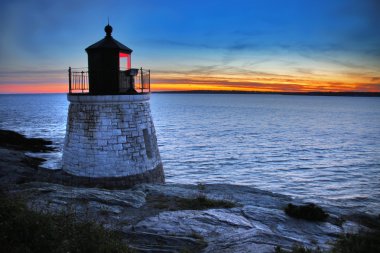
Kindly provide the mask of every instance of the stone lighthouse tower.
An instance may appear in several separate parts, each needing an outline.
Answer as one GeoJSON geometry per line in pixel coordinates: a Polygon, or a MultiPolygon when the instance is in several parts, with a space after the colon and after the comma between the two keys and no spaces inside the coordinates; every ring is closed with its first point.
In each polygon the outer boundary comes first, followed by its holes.
{"type": "Polygon", "coordinates": [[[112,27],[108,24],[105,28],[106,37],[85,49],[88,55],[88,70],[69,68],[69,92],[67,96],[70,103],[69,108],[65,140],[63,152],[63,171],[77,180],[85,182],[90,185],[111,187],[130,186],[140,183],[164,183],[164,177],[163,168],[157,144],[155,130],[150,110],[150,70],[131,68],[131,58],[132,50],[119,42],[112,37],[112,27]]]}

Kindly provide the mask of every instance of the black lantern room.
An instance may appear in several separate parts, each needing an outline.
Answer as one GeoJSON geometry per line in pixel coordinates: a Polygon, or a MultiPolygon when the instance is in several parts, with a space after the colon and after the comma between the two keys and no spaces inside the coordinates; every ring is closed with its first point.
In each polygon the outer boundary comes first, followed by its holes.
{"type": "Polygon", "coordinates": [[[69,68],[69,94],[107,95],[130,94],[142,94],[150,92],[150,70],[138,69],[131,68],[131,56],[132,50],[116,40],[111,35],[113,28],[108,24],[105,28],[106,35],[105,38],[90,46],[86,50],[88,57],[88,72],[77,68],[69,68]]]}
{"type": "Polygon", "coordinates": [[[133,75],[136,75],[138,70],[131,70],[131,56],[132,50],[126,46],[114,39],[111,34],[113,29],[109,24],[104,29],[106,33],[105,38],[85,49],[88,55],[89,87],[89,93],[99,95],[117,94],[129,92],[133,92],[134,88],[132,83],[133,79],[133,75]],[[125,81],[125,85],[123,86],[123,80],[128,78],[130,75],[129,86],[125,81]]]}

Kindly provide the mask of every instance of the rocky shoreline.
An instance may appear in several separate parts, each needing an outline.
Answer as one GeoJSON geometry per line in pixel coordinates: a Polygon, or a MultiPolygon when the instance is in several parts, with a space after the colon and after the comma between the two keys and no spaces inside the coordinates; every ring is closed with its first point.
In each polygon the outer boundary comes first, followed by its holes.
{"type": "Polygon", "coordinates": [[[280,246],[284,249],[291,249],[295,244],[313,248],[328,249],[341,233],[354,232],[364,228],[362,216],[350,213],[342,207],[322,206],[329,216],[325,222],[314,222],[293,218],[285,214],[284,209],[289,203],[298,204],[302,203],[287,196],[273,193],[245,186],[221,184],[188,185],[180,184],[143,184],[127,189],[109,189],[79,186],[58,180],[63,176],[61,170],[51,171],[38,167],[43,160],[27,156],[24,152],[51,152],[50,141],[28,138],[10,131],[0,130],[0,189],[8,195],[22,197],[31,209],[41,212],[59,213],[64,212],[73,213],[77,219],[94,221],[101,224],[105,227],[122,233],[126,243],[138,252],[274,252],[275,246],[280,246]],[[186,201],[199,198],[215,201],[220,201],[234,204],[226,207],[221,206],[200,208],[182,204],[186,201]]]}

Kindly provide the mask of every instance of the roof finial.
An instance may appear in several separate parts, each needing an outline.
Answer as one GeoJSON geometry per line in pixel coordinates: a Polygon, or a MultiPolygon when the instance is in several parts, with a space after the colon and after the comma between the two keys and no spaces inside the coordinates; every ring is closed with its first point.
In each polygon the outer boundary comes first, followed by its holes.
{"type": "Polygon", "coordinates": [[[104,29],[106,33],[107,38],[108,37],[111,37],[111,34],[113,30],[112,26],[109,25],[109,16],[108,18],[108,22],[107,27],[106,25],[104,29]]]}

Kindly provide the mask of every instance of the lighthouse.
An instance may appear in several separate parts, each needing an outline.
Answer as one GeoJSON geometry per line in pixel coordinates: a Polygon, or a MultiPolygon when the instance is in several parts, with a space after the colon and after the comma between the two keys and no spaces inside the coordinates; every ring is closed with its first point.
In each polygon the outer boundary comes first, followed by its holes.
{"type": "Polygon", "coordinates": [[[112,37],[112,27],[108,24],[104,29],[106,34],[103,39],[86,48],[88,56],[88,69],[69,68],[69,92],[67,96],[69,103],[65,140],[63,149],[62,166],[63,171],[79,181],[85,181],[87,185],[114,187],[126,187],[141,183],[164,183],[164,173],[157,142],[156,134],[150,110],[150,70],[131,68],[131,60],[132,50],[112,37]]]}

